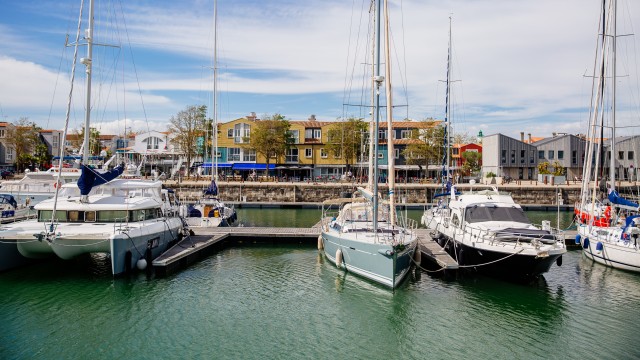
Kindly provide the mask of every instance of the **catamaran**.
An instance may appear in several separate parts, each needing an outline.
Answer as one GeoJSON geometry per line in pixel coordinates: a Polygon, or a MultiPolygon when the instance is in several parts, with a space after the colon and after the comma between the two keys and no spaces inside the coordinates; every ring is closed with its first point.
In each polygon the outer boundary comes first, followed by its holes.
{"type": "MultiPolygon", "coordinates": [[[[178,241],[183,235],[183,221],[179,216],[177,203],[173,193],[162,188],[162,182],[137,179],[116,179],[125,170],[125,163],[121,164],[108,171],[100,171],[88,165],[89,131],[85,130],[81,175],[76,183],[68,183],[57,186],[54,198],[41,201],[34,207],[38,214],[36,219],[0,226],[0,241],[16,242],[18,250],[26,258],[38,258],[56,255],[63,259],[70,259],[85,253],[106,253],[110,255],[113,275],[117,275],[137,267],[142,269],[152,260],[166,250],[170,243],[178,241]]],[[[85,128],[90,130],[91,110],[91,92],[94,4],[90,0],[88,12],[88,28],[85,33],[87,56],[81,61],[86,67],[86,87],[85,128]]],[[[75,75],[75,56],[71,73],[75,75]]],[[[70,102],[66,108],[69,115],[70,102]]]]}

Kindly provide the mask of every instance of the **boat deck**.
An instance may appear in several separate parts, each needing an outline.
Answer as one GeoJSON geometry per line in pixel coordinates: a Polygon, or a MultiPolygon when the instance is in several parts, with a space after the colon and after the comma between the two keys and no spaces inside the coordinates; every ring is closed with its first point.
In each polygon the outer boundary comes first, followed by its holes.
{"type": "MultiPolygon", "coordinates": [[[[303,244],[316,245],[321,232],[319,223],[310,228],[253,227],[226,227],[192,228],[196,235],[188,236],[153,261],[153,267],[157,275],[167,275],[187,266],[218,250],[222,249],[228,245],[238,245],[250,243],[293,244],[303,244]]],[[[423,260],[428,260],[447,270],[453,270],[458,268],[457,262],[446,253],[429,235],[428,230],[424,229],[417,229],[419,248],[422,253],[423,260]]]]}

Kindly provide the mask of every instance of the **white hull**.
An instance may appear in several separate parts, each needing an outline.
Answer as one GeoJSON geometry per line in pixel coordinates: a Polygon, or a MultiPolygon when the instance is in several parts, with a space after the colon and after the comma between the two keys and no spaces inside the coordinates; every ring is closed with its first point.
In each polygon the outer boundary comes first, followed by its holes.
{"type": "Polygon", "coordinates": [[[622,229],[611,227],[607,228],[591,227],[591,230],[587,224],[578,226],[579,242],[586,257],[598,263],[615,268],[629,271],[640,272],[640,242],[630,237],[626,240],[621,239],[622,229]]]}

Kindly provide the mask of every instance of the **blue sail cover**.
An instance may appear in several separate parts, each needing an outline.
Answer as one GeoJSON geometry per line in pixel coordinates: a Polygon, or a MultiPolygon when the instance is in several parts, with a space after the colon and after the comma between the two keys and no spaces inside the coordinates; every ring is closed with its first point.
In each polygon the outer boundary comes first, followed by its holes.
{"type": "Polygon", "coordinates": [[[14,208],[17,208],[17,203],[15,199],[12,195],[8,194],[0,194],[0,203],[6,203],[10,205],[14,208]]]}
{"type": "Polygon", "coordinates": [[[609,201],[613,204],[621,205],[631,207],[636,209],[640,206],[638,204],[628,200],[620,196],[618,192],[615,190],[613,190],[609,192],[608,197],[609,201]]]}
{"type": "Polygon", "coordinates": [[[208,188],[203,191],[204,196],[205,195],[209,195],[216,196],[218,193],[218,188],[214,179],[212,179],[212,181],[208,188]]]}
{"type": "Polygon", "coordinates": [[[88,166],[83,164],[81,167],[81,175],[77,182],[81,195],[88,195],[93,187],[101,185],[110,181],[114,179],[119,176],[123,172],[124,168],[124,162],[111,170],[103,173],[100,173],[88,166]]]}

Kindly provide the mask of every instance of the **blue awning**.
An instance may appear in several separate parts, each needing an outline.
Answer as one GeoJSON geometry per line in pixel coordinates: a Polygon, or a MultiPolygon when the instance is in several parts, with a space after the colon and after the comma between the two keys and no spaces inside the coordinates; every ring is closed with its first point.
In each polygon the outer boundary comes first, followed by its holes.
{"type": "MultiPolygon", "coordinates": [[[[237,163],[233,164],[233,169],[236,170],[265,170],[266,168],[266,164],[250,163],[237,163]]],[[[275,169],[275,165],[273,164],[269,164],[269,170],[271,170],[275,169]]]]}
{"type": "MultiPolygon", "coordinates": [[[[229,163],[217,163],[217,168],[230,168],[234,165],[233,164],[229,163]]],[[[203,168],[211,168],[213,164],[209,163],[204,163],[200,166],[203,168]]]]}
{"type": "MultiPolygon", "coordinates": [[[[80,155],[67,156],[69,155],[65,156],[64,155],[63,161],[80,160],[82,159],[82,156],[80,155]]],[[[91,160],[102,160],[105,158],[102,156],[89,156],[88,159],[91,160]]],[[[59,156],[55,156],[51,159],[55,160],[59,160],[60,158],[59,156]]]]}

